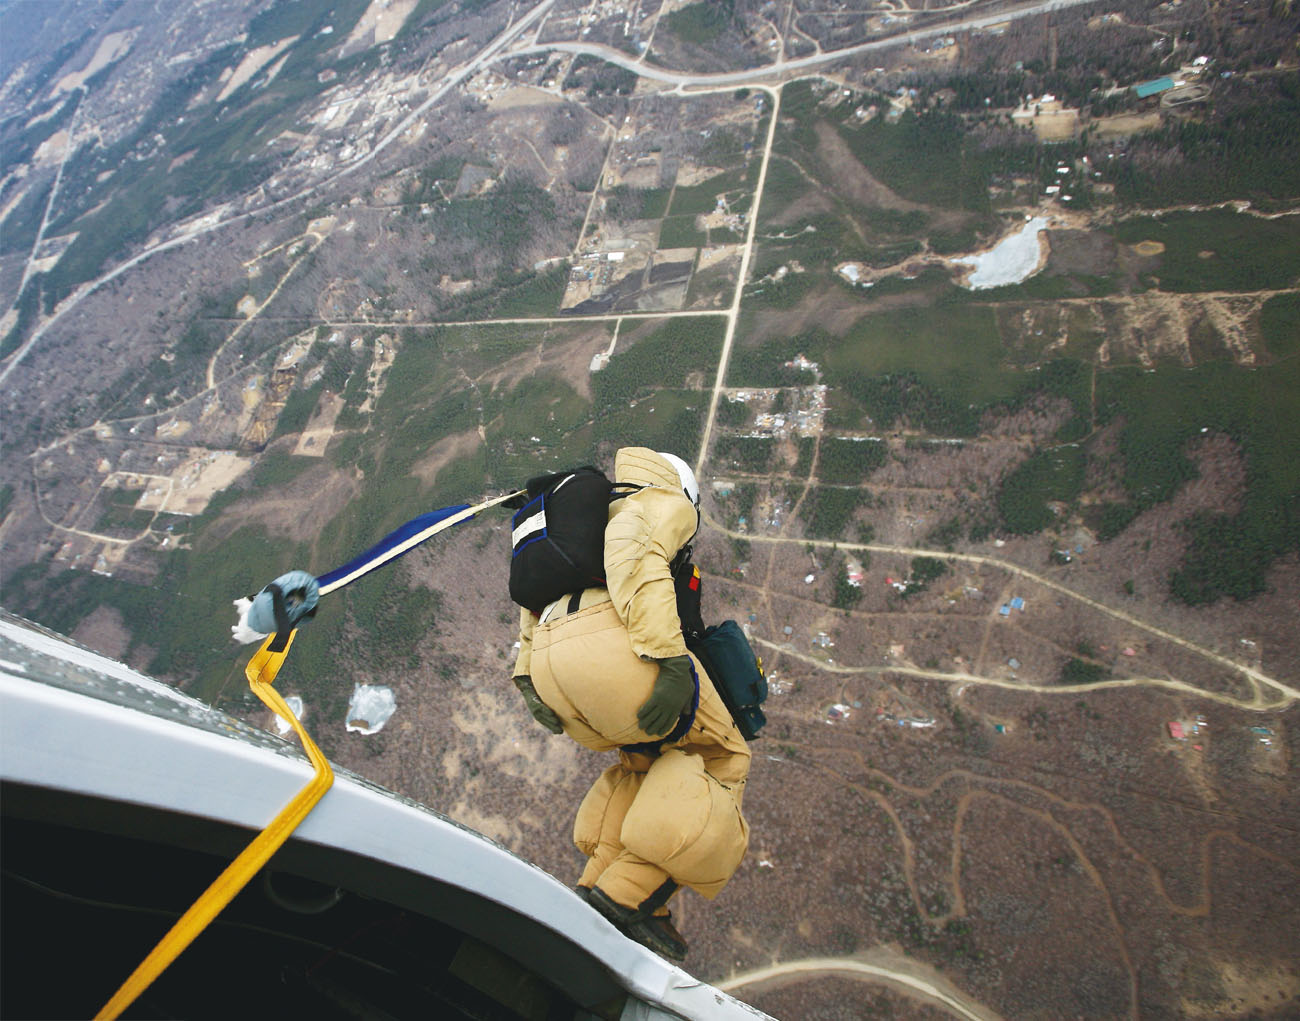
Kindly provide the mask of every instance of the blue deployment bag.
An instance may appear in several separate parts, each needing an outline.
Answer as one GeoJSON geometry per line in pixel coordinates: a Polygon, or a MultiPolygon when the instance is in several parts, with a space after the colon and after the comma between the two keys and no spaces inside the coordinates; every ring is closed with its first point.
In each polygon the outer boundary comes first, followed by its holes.
{"type": "Polygon", "coordinates": [[[687,635],[687,648],[700,660],[745,740],[753,741],[767,721],[760,704],[767,698],[768,687],[761,663],[740,626],[732,619],[707,627],[701,636],[687,635]]]}

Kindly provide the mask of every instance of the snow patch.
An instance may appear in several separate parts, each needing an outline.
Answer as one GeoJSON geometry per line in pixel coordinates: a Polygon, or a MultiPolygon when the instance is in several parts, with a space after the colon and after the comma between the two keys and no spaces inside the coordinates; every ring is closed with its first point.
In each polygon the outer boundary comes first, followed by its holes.
{"type": "Polygon", "coordinates": [[[387,686],[364,685],[356,684],[348,708],[346,728],[348,732],[357,732],[367,735],[378,733],[392,716],[396,708],[394,692],[387,686]]]}
{"type": "Polygon", "coordinates": [[[965,280],[965,287],[974,290],[985,289],[1023,282],[1038,271],[1044,261],[1038,234],[1049,226],[1047,217],[1034,217],[1026,222],[1018,231],[1005,237],[992,250],[950,260],[954,265],[975,267],[965,280]]]}
{"type": "MultiPolygon", "coordinates": [[[[288,696],[284,699],[290,710],[299,721],[303,719],[304,705],[303,700],[298,696],[288,696]]],[[[292,729],[291,723],[277,713],[275,717],[275,724],[278,734],[283,737],[288,735],[292,729]]]]}

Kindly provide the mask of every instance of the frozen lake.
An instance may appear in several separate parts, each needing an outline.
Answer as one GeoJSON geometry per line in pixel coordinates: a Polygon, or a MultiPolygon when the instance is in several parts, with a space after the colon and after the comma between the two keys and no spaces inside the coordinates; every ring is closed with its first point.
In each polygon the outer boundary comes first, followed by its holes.
{"type": "Polygon", "coordinates": [[[1040,253],[1038,233],[1048,227],[1047,217],[1034,217],[1026,222],[1018,231],[1004,238],[990,251],[951,260],[954,265],[974,266],[974,270],[966,277],[965,286],[971,289],[984,289],[1022,282],[1034,274],[1038,268],[1040,253]]]}

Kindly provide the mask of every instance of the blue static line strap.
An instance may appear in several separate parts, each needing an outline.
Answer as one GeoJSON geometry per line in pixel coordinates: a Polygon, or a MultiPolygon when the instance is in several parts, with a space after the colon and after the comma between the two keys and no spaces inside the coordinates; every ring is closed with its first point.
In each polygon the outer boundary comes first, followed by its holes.
{"type": "MultiPolygon", "coordinates": [[[[470,509],[470,505],[461,504],[425,513],[407,522],[386,536],[371,548],[340,567],[318,577],[322,594],[362,575],[374,567],[398,558],[420,543],[411,541],[453,515],[470,509]],[[407,549],[397,549],[408,543],[407,549]]],[[[473,515],[469,515],[463,520],[469,520],[473,515]]]]}

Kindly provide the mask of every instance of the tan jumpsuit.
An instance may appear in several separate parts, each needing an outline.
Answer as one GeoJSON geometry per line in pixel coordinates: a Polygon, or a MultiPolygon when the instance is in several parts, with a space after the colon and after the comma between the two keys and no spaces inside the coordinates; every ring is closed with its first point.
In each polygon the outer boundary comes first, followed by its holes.
{"type": "Polygon", "coordinates": [[[623,448],[616,457],[615,480],[651,486],[613,504],[606,533],[607,588],[587,589],[573,613],[566,597],[545,609],[539,619],[526,610],[521,614],[521,648],[515,674],[529,674],[541,699],[556,713],[570,738],[596,751],[619,750],[619,760],[597,779],[578,809],[574,830],[575,843],[589,860],[578,883],[598,887],[619,904],[632,908],[661,906],[677,885],[687,886],[712,899],[736,871],[748,846],[748,828],[740,809],[751,753],[704,670],[691,656],[699,688],[699,704],[689,730],[679,739],[647,752],[624,750],[626,746],[654,740],[637,726],[637,711],[650,695],[658,673],[657,660],[685,653],[669,562],[695,531],[696,511],[682,493],[673,468],[647,448],[623,448]]]}

